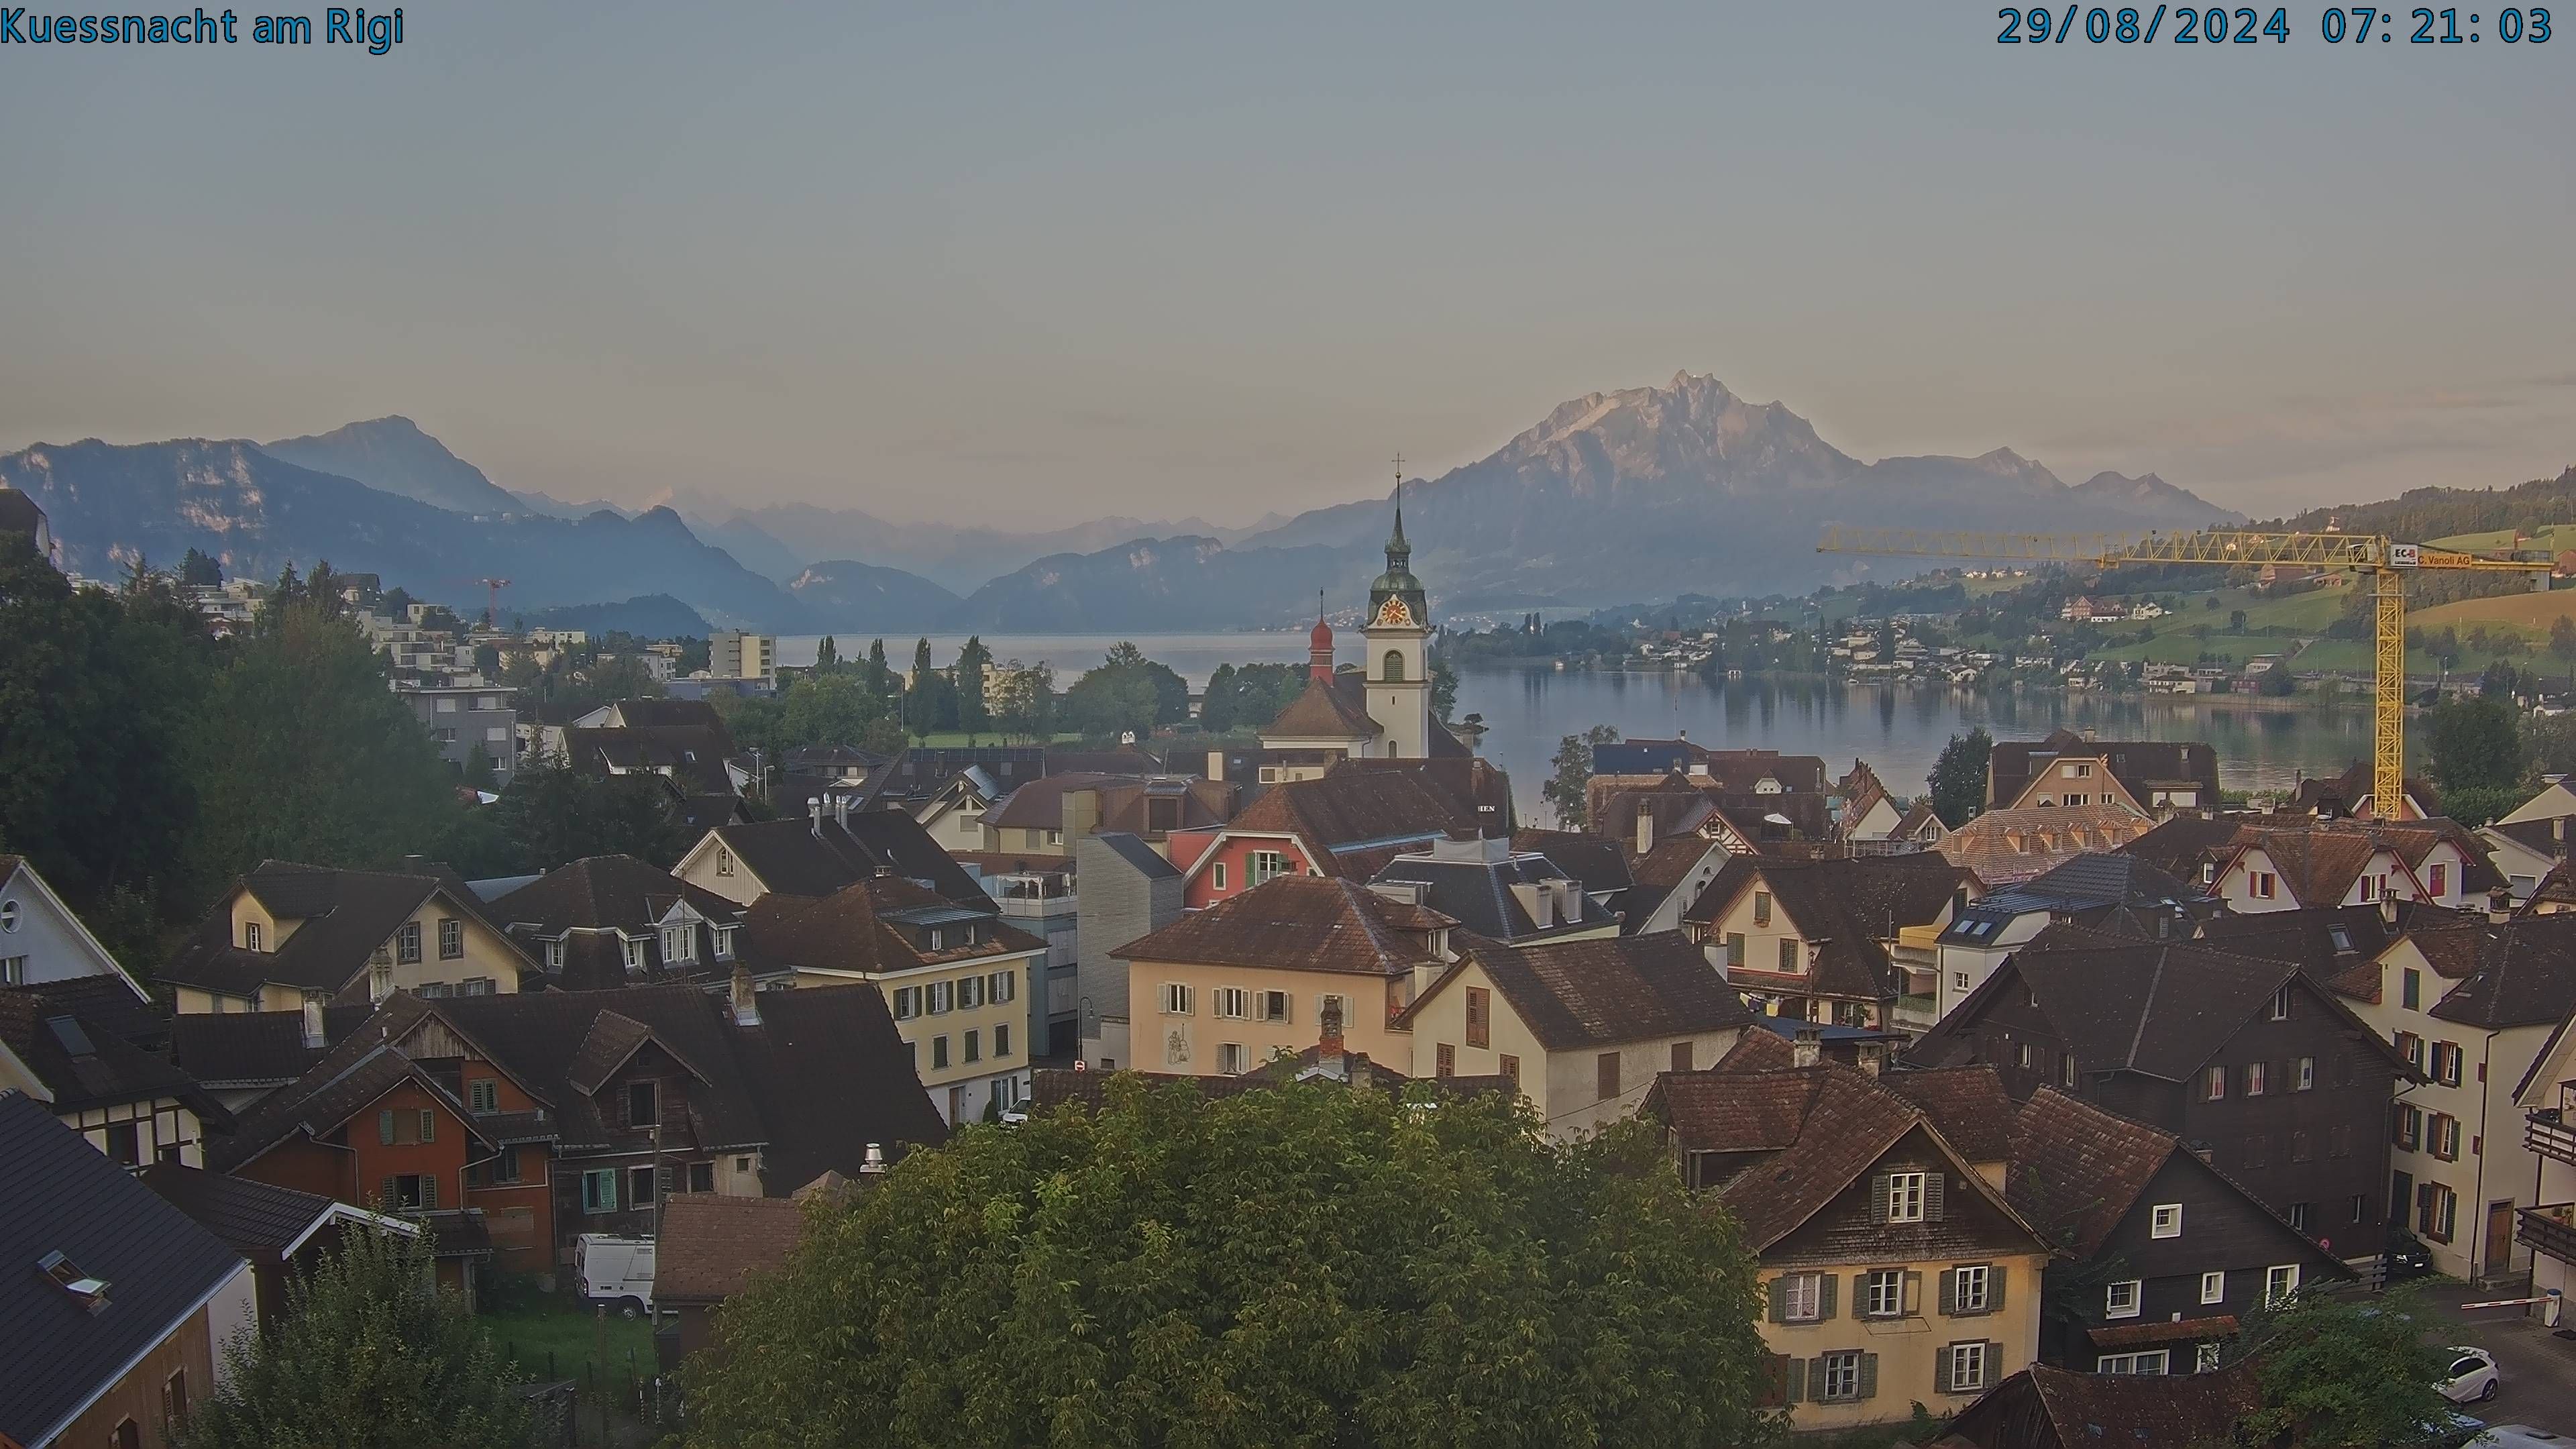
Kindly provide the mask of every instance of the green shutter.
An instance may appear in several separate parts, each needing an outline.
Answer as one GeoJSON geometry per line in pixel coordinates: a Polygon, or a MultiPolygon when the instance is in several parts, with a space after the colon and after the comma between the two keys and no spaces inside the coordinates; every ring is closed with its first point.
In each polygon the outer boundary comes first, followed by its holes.
{"type": "Polygon", "coordinates": [[[1858,1398],[1866,1400],[1874,1397],[1877,1391],[1879,1356],[1876,1352],[1864,1352],[1860,1358],[1858,1398]]]}
{"type": "Polygon", "coordinates": [[[1990,1389],[2000,1382],[2004,1374],[2002,1355],[2004,1345],[1999,1341],[1987,1341],[1985,1345],[1985,1374],[1982,1387],[1990,1389]]]}
{"type": "Polygon", "coordinates": [[[387,1109],[379,1112],[379,1135],[381,1144],[390,1145],[395,1142],[395,1119],[393,1110],[387,1109]]]}
{"type": "Polygon", "coordinates": [[[1949,1344],[1935,1347],[1934,1378],[1935,1393],[1946,1395],[1953,1392],[1952,1378],[1953,1358],[1949,1344]]]}
{"type": "Polygon", "coordinates": [[[433,1109],[421,1109],[419,1115],[419,1142],[428,1143],[435,1141],[435,1130],[436,1114],[433,1109]]]}
{"type": "Polygon", "coordinates": [[[1807,1360],[1792,1356],[1786,1359],[1785,1365],[1786,1401],[1793,1405],[1801,1402],[1806,1398],[1807,1360]]]}
{"type": "Polygon", "coordinates": [[[1820,1274],[1819,1307],[1819,1320],[1831,1320],[1837,1316],[1839,1275],[1831,1273],[1820,1274]]]}
{"type": "Polygon", "coordinates": [[[1768,1321],[1775,1324],[1785,1323],[1787,1319],[1787,1292],[1789,1280],[1786,1274],[1771,1280],[1767,1286],[1768,1304],[1768,1321]]]}
{"type": "Polygon", "coordinates": [[[1828,1395],[1830,1380],[1826,1372],[1827,1358],[1821,1355],[1807,1361],[1808,1383],[1816,1403],[1830,1402],[1828,1395]]]}
{"type": "MultiPolygon", "coordinates": [[[[1999,1263],[1989,1267],[1987,1308],[1991,1312],[2000,1312],[2005,1306],[2007,1267],[1999,1263]]],[[[1994,1375],[1990,1374],[1989,1383],[1993,1381],[1994,1375]]]]}
{"type": "Polygon", "coordinates": [[[435,1210],[438,1206],[437,1177],[433,1174],[423,1174],[422,1179],[422,1196],[421,1205],[424,1211],[435,1210]]]}
{"type": "Polygon", "coordinates": [[[1873,1173],[1869,1179],[1870,1205],[1870,1219],[1873,1224],[1884,1225],[1887,1221],[1890,1173],[1873,1173]]]}
{"type": "Polygon", "coordinates": [[[380,1210],[388,1212],[397,1210],[399,1205],[397,1200],[398,1188],[395,1177],[388,1175],[381,1181],[381,1194],[377,1206],[380,1210]]]}
{"type": "Polygon", "coordinates": [[[1937,1289],[1939,1313],[1944,1316],[1954,1316],[1957,1311],[1957,1296],[1955,1287],[1956,1271],[1944,1269],[1939,1272],[1937,1289]]]}
{"type": "Polygon", "coordinates": [[[1946,1189],[1946,1174],[1935,1171],[1927,1174],[1925,1189],[1925,1219],[1929,1222],[1944,1221],[1946,1189]]]}
{"type": "Polygon", "coordinates": [[[1868,1271],[1853,1274],[1854,1290],[1853,1315],[1856,1319],[1870,1316],[1871,1307],[1868,1295],[1868,1271]]]}

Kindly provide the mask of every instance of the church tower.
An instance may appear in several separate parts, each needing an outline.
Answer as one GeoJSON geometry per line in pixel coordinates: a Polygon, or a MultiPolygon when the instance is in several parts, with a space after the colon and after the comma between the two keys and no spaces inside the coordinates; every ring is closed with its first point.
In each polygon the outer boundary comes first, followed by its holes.
{"type": "Polygon", "coordinates": [[[1402,529],[1402,475],[1399,461],[1394,527],[1386,546],[1386,570],[1372,585],[1364,634],[1366,641],[1366,712],[1385,729],[1385,754],[1407,758],[1427,756],[1432,727],[1427,647],[1431,629],[1423,587],[1410,570],[1410,547],[1402,529]]]}

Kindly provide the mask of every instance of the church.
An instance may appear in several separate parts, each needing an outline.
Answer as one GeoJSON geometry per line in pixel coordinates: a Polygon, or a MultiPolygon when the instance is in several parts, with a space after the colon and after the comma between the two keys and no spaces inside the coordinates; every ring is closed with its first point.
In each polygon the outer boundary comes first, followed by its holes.
{"type": "Polygon", "coordinates": [[[1364,629],[1367,647],[1361,669],[1335,670],[1333,630],[1320,614],[1311,634],[1309,679],[1302,693],[1260,732],[1262,784],[1318,778],[1343,758],[1390,759],[1465,758],[1474,753],[1432,715],[1429,646],[1432,629],[1424,587],[1410,569],[1410,546],[1404,534],[1400,485],[1393,529],[1385,549],[1386,569],[1372,584],[1364,629]]]}

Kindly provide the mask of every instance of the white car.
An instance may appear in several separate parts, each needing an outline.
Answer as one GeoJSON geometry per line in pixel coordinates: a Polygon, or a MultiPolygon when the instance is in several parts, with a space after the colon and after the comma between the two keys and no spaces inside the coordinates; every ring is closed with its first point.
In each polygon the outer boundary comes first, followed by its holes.
{"type": "Polygon", "coordinates": [[[2482,1402],[2493,1399],[2500,1386],[2501,1376],[2496,1362],[2487,1351],[2472,1346],[2452,1349],[2453,1357],[2447,1369],[2447,1376],[2439,1389],[2445,1398],[2455,1403],[2482,1402]]]}

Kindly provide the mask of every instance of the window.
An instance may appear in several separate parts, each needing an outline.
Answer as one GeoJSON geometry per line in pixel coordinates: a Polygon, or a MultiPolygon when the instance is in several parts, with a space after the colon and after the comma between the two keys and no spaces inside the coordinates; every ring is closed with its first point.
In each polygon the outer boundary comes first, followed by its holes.
{"type": "Polygon", "coordinates": [[[925,989],[927,1010],[932,1015],[948,1014],[955,1006],[955,983],[951,981],[937,981],[929,984],[925,989]]]}
{"type": "Polygon", "coordinates": [[[1396,650],[1388,650],[1383,657],[1382,668],[1382,679],[1387,682],[1403,682],[1405,675],[1404,659],[1401,652],[1396,650]]]}
{"type": "Polygon", "coordinates": [[[427,1174],[400,1174],[385,1176],[380,1182],[381,1208],[390,1211],[435,1211],[438,1207],[437,1177],[427,1174]]]}
{"type": "Polygon", "coordinates": [[[2314,1089],[2316,1079],[2315,1060],[2312,1056],[2304,1056],[2296,1059],[2293,1076],[2293,1090],[2301,1093],[2314,1089]]]}
{"type": "Polygon", "coordinates": [[[1499,1057],[1499,1073],[1509,1083],[1516,1088],[1520,1081],[1520,1063],[1517,1056],[1506,1054],[1499,1057]]]}
{"type": "Polygon", "coordinates": [[[987,981],[987,994],[990,1001],[996,1004],[1008,1003],[1016,999],[1017,974],[1011,971],[992,972],[987,981]]]}
{"type": "Polygon", "coordinates": [[[2437,1113],[2430,1116],[2427,1123],[2426,1147],[2436,1158],[2446,1161],[2457,1161],[2460,1155],[2461,1123],[2459,1119],[2450,1115],[2437,1113]]]}
{"type": "Polygon", "coordinates": [[[2246,1065],[2243,1069],[2244,1095],[2250,1098],[2264,1095],[2266,1090],[2266,1063],[2254,1062],[2246,1065]]]}
{"type": "Polygon", "coordinates": [[[255,952],[263,950],[263,929],[260,922],[244,922],[243,931],[243,945],[246,950],[255,952]]]}
{"type": "Polygon", "coordinates": [[[2216,1101],[2224,1099],[2226,1095],[2227,1069],[2223,1066],[2212,1065],[2202,1072],[2201,1097],[2203,1101],[2216,1101]]]}
{"type": "Polygon", "coordinates": [[[2159,1239],[2178,1238],[2182,1233],[2183,1205],[2179,1203],[2155,1204],[2151,1209],[2151,1237],[2159,1239]]]}
{"type": "Polygon", "coordinates": [[[2035,1048],[2030,1042],[2020,1044],[2018,1052],[2018,1065],[2024,1069],[2030,1069],[2035,1063],[2035,1048]]]}
{"type": "Polygon", "coordinates": [[[645,967],[644,942],[639,938],[620,936],[624,969],[631,973],[642,971],[645,967]]]}
{"type": "Polygon", "coordinates": [[[2283,1021],[2291,1019],[2293,989],[2291,985],[2285,984],[2275,991],[2271,1004],[2269,1019],[2275,1021],[2283,1021]]]}
{"type": "Polygon", "coordinates": [[[1194,990],[1190,985],[1183,983],[1164,983],[1161,988],[1161,1010],[1164,1015],[1192,1015],[1194,990]]]}
{"type": "Polygon", "coordinates": [[[518,1151],[515,1146],[502,1146],[488,1164],[490,1179],[495,1183],[516,1183],[522,1180],[518,1151]]]}
{"type": "Polygon", "coordinates": [[[982,1045],[980,1029],[970,1029],[964,1033],[963,1044],[963,1062],[974,1063],[982,1059],[982,1045]]]}
{"type": "Polygon", "coordinates": [[[2405,968],[2402,973],[2401,996],[2402,1005],[2408,1009],[2421,1009],[2421,971],[2415,968],[2405,968]]]}
{"type": "Polygon", "coordinates": [[[1872,1318],[1896,1318],[1904,1315],[1905,1272],[1898,1269],[1877,1269],[1863,1274],[1860,1308],[1863,1315],[1872,1318]]]}
{"type": "Polygon", "coordinates": [[[734,954],[733,941],[736,928],[732,926],[718,926],[713,929],[713,949],[717,960],[730,960],[734,954]]]}
{"type": "Polygon", "coordinates": [[[1436,1045],[1435,1076],[1444,1079],[1454,1077],[1456,1065],[1456,1047],[1450,1043],[1443,1042],[1436,1045]]]}
{"type": "Polygon", "coordinates": [[[2276,894],[2276,876],[2270,872],[2249,872],[2249,895],[2256,899],[2273,899],[2276,894]]]}
{"type": "Polygon", "coordinates": [[[685,924],[664,928],[662,935],[662,954],[666,964],[695,961],[696,957],[696,931],[694,926],[685,924]]]}
{"type": "Polygon", "coordinates": [[[2290,1134],[2289,1145],[2289,1161],[2295,1164],[2312,1161],[2311,1137],[2306,1130],[2295,1130],[2290,1134]]]}
{"type": "Polygon", "coordinates": [[[2400,1055],[2406,1059],[2409,1065],[2419,1071],[2423,1069],[2425,1061],[2424,1039],[2412,1032],[2397,1032],[2394,1038],[2394,1043],[2400,1055]]]}
{"type": "Polygon", "coordinates": [[[897,987],[892,994],[892,1014],[896,1020],[909,1020],[921,1015],[922,992],[920,987],[897,987]]]}
{"type": "Polygon", "coordinates": [[[1822,1296],[1827,1276],[1817,1273],[1782,1275],[1774,1284],[1775,1299],[1778,1304],[1778,1316],[1782,1322],[1803,1323],[1820,1321],[1824,1315],[1822,1296]]]}
{"type": "Polygon", "coordinates": [[[1725,939],[1727,964],[1730,968],[1739,969],[1745,967],[1747,960],[1747,941],[1744,933],[1728,933],[1725,939]]]}
{"type": "Polygon", "coordinates": [[[984,998],[984,979],[981,975],[958,978],[954,984],[958,1010],[971,1010],[982,1006],[984,998]]]}
{"type": "Polygon", "coordinates": [[[1248,865],[1249,883],[1256,887],[1275,877],[1290,873],[1284,852],[1263,850],[1251,852],[1248,865]]]}
{"type": "Polygon", "coordinates": [[[1693,1043],[1689,1041],[1681,1041],[1673,1044],[1671,1051],[1671,1070],[1678,1073],[1688,1073],[1694,1071],[1693,1058],[1694,1060],[1693,1043]]]}
{"type": "Polygon", "coordinates": [[[23,955],[0,957],[0,986],[18,986],[27,983],[29,956],[23,955]]]}
{"type": "Polygon", "coordinates": [[[475,1079],[468,1083],[469,1108],[478,1113],[488,1113],[497,1111],[497,1081],[493,1079],[475,1079]]]}
{"type": "Polygon", "coordinates": [[[1798,951],[1799,943],[1795,939],[1784,939],[1778,943],[1778,969],[1784,973],[1796,973],[1799,969],[1798,951]]]}
{"type": "Polygon", "coordinates": [[[2060,1068],[2061,1084],[2069,1090],[2077,1085],[2077,1069],[2074,1057],[2070,1053],[2060,1059],[2060,1068]]]}
{"type": "Polygon", "coordinates": [[[1884,1201],[1884,1220],[1891,1223],[1909,1223],[1925,1221],[1927,1212],[1927,1172],[1895,1172],[1887,1175],[1884,1201]]]}
{"type": "Polygon", "coordinates": [[[2308,1230],[2312,1204],[2304,1202],[2295,1202],[2288,1208],[2287,1219],[2293,1228],[2304,1232],[2308,1230]]]}
{"type": "Polygon", "coordinates": [[[1010,1042],[1010,1026],[1006,1022],[993,1026],[993,1056],[998,1059],[1008,1057],[1011,1051],[1010,1042]]]}
{"type": "Polygon", "coordinates": [[[2217,1305],[2224,1303],[2226,1274],[2222,1271],[2208,1271],[2200,1274],[2199,1302],[2203,1305],[2217,1305]]]}
{"type": "Polygon", "coordinates": [[[732,877],[735,873],[735,858],[728,848],[719,845],[715,858],[716,874],[720,877],[732,877]]]}
{"type": "Polygon", "coordinates": [[[2088,804],[2088,799],[2085,794],[2072,792],[2065,795],[2063,802],[2067,806],[2082,806],[2088,804]]]}
{"type": "Polygon", "coordinates": [[[1251,1012],[1250,1004],[1251,993],[1243,988],[1221,987],[1212,990],[1212,1014],[1218,1018],[1231,1019],[1249,1019],[1251,1012]]]}
{"type": "Polygon", "coordinates": [[[2125,1280],[2106,1284],[2105,1316],[2109,1318],[2133,1318],[2139,1316],[2142,1284],[2140,1280],[2125,1280]]]}
{"type": "Polygon", "coordinates": [[[188,1411],[188,1396],[185,1368],[172,1373],[165,1382],[162,1395],[162,1411],[165,1422],[174,1426],[186,1418],[188,1411]]]}
{"type": "Polygon", "coordinates": [[[2448,882],[2449,868],[2446,863],[2437,863],[2430,866],[2428,880],[2429,895],[2437,899],[2448,894],[2448,882]]]}
{"type": "Polygon", "coordinates": [[[2249,1168],[2261,1168],[2268,1165],[2269,1138],[2267,1134],[2255,1134],[2246,1139],[2243,1156],[2243,1165],[2249,1168]]]}
{"type": "Polygon", "coordinates": [[[1754,910],[1753,923],[1757,926],[1766,926],[1771,923],[1773,914],[1773,904],[1771,892],[1757,891],[1754,895],[1754,910]]]}
{"type": "Polygon", "coordinates": [[[463,922],[456,918],[442,918],[438,924],[438,957],[443,960],[461,959],[464,955],[463,922]]]}
{"type": "Polygon", "coordinates": [[[1988,1344],[1982,1341],[1949,1344],[1942,1348],[1941,1386],[1951,1393],[1981,1392],[1987,1386],[1988,1344]]]}
{"type": "Polygon", "coordinates": [[[119,1164],[129,1166],[139,1165],[141,1161],[138,1124],[130,1122],[110,1123],[104,1129],[107,1156],[119,1164]]]}
{"type": "Polygon", "coordinates": [[[1227,889],[1227,869],[1226,864],[1220,861],[1212,864],[1212,883],[1213,889],[1220,892],[1227,889]]]}
{"type": "Polygon", "coordinates": [[[629,1083],[626,1091],[629,1126],[648,1127],[657,1124],[659,1120],[657,1084],[649,1081],[629,1083]]]}
{"type": "Polygon", "coordinates": [[[1964,971],[1953,972],[1953,990],[1964,993],[1971,989],[1970,973],[1964,971]]]}
{"type": "Polygon", "coordinates": [[[1854,1401],[1868,1396],[1876,1384],[1864,1382],[1864,1367],[1874,1368],[1875,1355],[1868,1355],[1855,1351],[1838,1351],[1821,1355],[1812,1376],[1811,1390],[1815,1399],[1824,1402],[1854,1401]]]}
{"type": "Polygon", "coordinates": [[[398,964],[418,964],[422,959],[422,941],[421,928],[417,922],[407,922],[398,928],[396,935],[396,957],[398,964]]]}
{"type": "Polygon", "coordinates": [[[2437,1183],[2423,1183],[2417,1187],[2417,1228],[2420,1235],[2444,1243],[2452,1241],[2456,1225],[2457,1195],[2449,1188],[2437,1183]]]}
{"type": "Polygon", "coordinates": [[[628,1168],[629,1204],[634,1207],[643,1207],[654,1201],[657,1185],[657,1170],[651,1165],[628,1168]]]}
{"type": "Polygon", "coordinates": [[[1601,1053],[1596,1060],[1596,1100],[1604,1102],[1612,1101],[1621,1095],[1621,1080],[1620,1057],[1617,1052],[1601,1053]]]}
{"type": "Polygon", "coordinates": [[[451,713],[458,712],[460,701],[454,697],[442,696],[435,699],[435,713],[451,713]]]}
{"type": "Polygon", "coordinates": [[[950,1064],[950,1052],[949,1039],[945,1034],[932,1038],[932,1066],[934,1070],[947,1068],[950,1064]]]}
{"type": "Polygon", "coordinates": [[[1490,992],[1486,987],[1468,987],[1465,993],[1465,1035],[1469,1047],[1485,1048],[1490,1046],[1490,992]]]}
{"type": "Polygon", "coordinates": [[[2296,1264],[2272,1266],[2266,1269],[2264,1302],[2266,1307],[2275,1306],[2296,1293],[2300,1282],[2300,1267],[2296,1264]]]}
{"type": "Polygon", "coordinates": [[[2142,1375],[2164,1375],[2169,1372],[2170,1350],[2161,1349],[2102,1356],[2097,1361],[2096,1372],[2103,1374],[2142,1375]]]}
{"type": "Polygon", "coordinates": [[[2399,1103],[2395,1112],[2393,1138],[2394,1145],[2405,1150],[2417,1150],[2421,1144],[2424,1113],[2412,1105],[2399,1103]]]}
{"type": "Polygon", "coordinates": [[[1994,1270],[1988,1265],[1962,1265],[1951,1270],[1949,1302],[1945,1311],[1955,1315],[1985,1314],[1993,1309],[1994,1270]]]}
{"type": "Polygon", "coordinates": [[[1284,991],[1262,991],[1254,993],[1255,1018],[1264,1022],[1285,1024],[1289,1021],[1291,1009],[1291,994],[1284,991]]]}
{"type": "Polygon", "coordinates": [[[2437,1041],[2432,1044],[2430,1074],[2443,1085],[2457,1087],[2462,1082],[2464,1052],[2461,1046],[2453,1042],[2437,1041]]]}
{"type": "Polygon", "coordinates": [[[2359,885],[2360,902],[2365,904],[2372,903],[2377,899],[2386,877],[2365,875],[2360,878],[2359,885]]]}
{"type": "Polygon", "coordinates": [[[1229,1076],[1242,1074],[1248,1067],[1248,1055],[1245,1047],[1238,1043],[1223,1043],[1218,1048],[1218,1068],[1220,1073],[1229,1076]]]}
{"type": "Polygon", "coordinates": [[[565,964],[566,943],[562,938],[545,942],[545,966],[549,971],[560,972],[565,964]]]}
{"type": "Polygon", "coordinates": [[[113,1431],[112,1443],[115,1449],[141,1449],[142,1441],[139,1427],[134,1419],[126,1418],[118,1422],[113,1431]]]}

